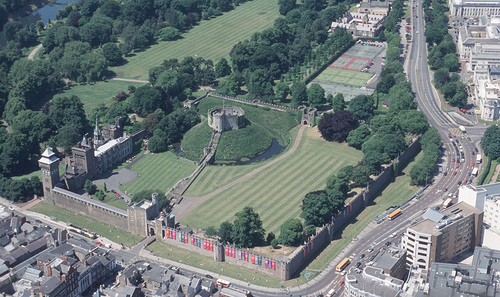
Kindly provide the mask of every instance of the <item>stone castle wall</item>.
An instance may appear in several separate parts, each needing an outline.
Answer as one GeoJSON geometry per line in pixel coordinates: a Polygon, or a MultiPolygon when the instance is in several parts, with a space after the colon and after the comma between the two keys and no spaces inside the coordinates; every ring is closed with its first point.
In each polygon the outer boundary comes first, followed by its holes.
{"type": "Polygon", "coordinates": [[[53,189],[53,204],[76,213],[87,216],[96,220],[110,225],[123,230],[128,230],[126,212],[118,209],[114,210],[114,208],[105,204],[94,201],[88,201],[91,200],[76,194],[57,187],[53,189]],[[98,205],[102,204],[102,206],[98,205]]]}

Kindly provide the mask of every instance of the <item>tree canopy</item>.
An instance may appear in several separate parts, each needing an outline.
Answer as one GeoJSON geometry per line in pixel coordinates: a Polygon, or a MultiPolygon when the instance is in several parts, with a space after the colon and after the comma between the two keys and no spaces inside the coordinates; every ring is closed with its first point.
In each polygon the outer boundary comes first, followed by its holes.
{"type": "Polygon", "coordinates": [[[325,113],[321,119],[318,124],[318,128],[323,138],[329,141],[341,142],[345,141],[350,131],[358,127],[358,122],[354,119],[354,115],[349,111],[345,110],[341,110],[334,113],[325,113]]]}

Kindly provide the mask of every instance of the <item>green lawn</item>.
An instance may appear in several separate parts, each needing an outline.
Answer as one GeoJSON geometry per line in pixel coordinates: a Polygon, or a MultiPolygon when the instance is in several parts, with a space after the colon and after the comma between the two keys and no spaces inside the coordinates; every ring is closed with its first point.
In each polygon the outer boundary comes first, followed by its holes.
{"type": "Polygon", "coordinates": [[[313,80],[324,82],[337,83],[360,87],[365,83],[372,77],[371,73],[360,72],[328,67],[313,80]]]}
{"type": "Polygon", "coordinates": [[[129,193],[135,193],[144,190],[156,190],[160,193],[164,193],[177,182],[183,178],[188,176],[194,171],[196,167],[193,163],[180,159],[172,152],[164,152],[166,153],[154,154],[150,153],[133,165],[130,169],[138,173],[138,178],[130,182],[120,186],[120,190],[129,193]]]}
{"type": "Polygon", "coordinates": [[[107,192],[105,197],[103,201],[100,201],[114,207],[124,210],[127,210],[127,203],[125,202],[114,194],[115,193],[109,192],[107,192]]]}
{"type": "Polygon", "coordinates": [[[211,139],[212,134],[213,130],[208,124],[206,120],[204,120],[194,127],[189,130],[184,136],[181,143],[181,147],[184,152],[199,159],[203,156],[203,151],[208,145],[211,139]]]}
{"type": "Polygon", "coordinates": [[[165,60],[173,58],[180,60],[187,56],[200,57],[213,60],[214,64],[222,57],[229,58],[229,53],[233,46],[240,41],[248,39],[256,32],[260,32],[268,28],[272,27],[275,19],[279,17],[278,2],[274,0],[254,0],[243,3],[235,9],[215,18],[211,20],[203,21],[197,26],[182,35],[182,38],[175,41],[161,42],[142,52],[138,52],[135,56],[127,58],[128,63],[119,67],[111,67],[110,70],[115,71],[118,77],[141,79],[148,79],[148,69],[158,66],[165,60]]]}
{"type": "MultiPolygon", "coordinates": [[[[345,165],[354,165],[361,160],[362,156],[361,152],[342,144],[326,142],[315,135],[308,135],[315,130],[307,128],[297,150],[288,157],[267,168],[237,185],[204,202],[181,220],[181,223],[197,228],[204,228],[211,225],[215,226],[227,220],[232,221],[235,213],[239,211],[245,206],[253,207],[259,213],[267,232],[271,231],[277,234],[282,223],[290,218],[297,218],[301,211],[300,207],[302,200],[306,193],[324,188],[327,177],[345,165]],[[222,206],[231,211],[222,211],[222,206]]],[[[211,175],[210,170],[204,170],[192,186],[193,189],[202,188],[207,181],[206,175],[211,175]]],[[[214,178],[209,182],[222,184],[214,178]]],[[[238,168],[247,168],[244,166],[234,166],[238,168]]]]}
{"type": "Polygon", "coordinates": [[[414,164],[424,156],[422,152],[403,170],[402,174],[396,177],[395,181],[387,186],[375,199],[371,204],[356,216],[350,220],[348,225],[335,236],[337,239],[333,241],[326,247],[324,251],[320,254],[308,265],[306,269],[317,270],[322,270],[346,247],[353,237],[357,236],[357,234],[377,216],[390,206],[394,205],[398,205],[407,200],[418,190],[418,187],[410,185],[411,179],[409,175],[409,171],[414,164]]]}
{"type": "Polygon", "coordinates": [[[40,202],[28,210],[44,214],[45,216],[55,217],[62,222],[69,222],[79,227],[88,229],[117,243],[130,247],[138,243],[142,240],[142,237],[131,234],[123,230],[115,228],[107,224],[102,223],[94,219],[64,209],[60,207],[40,202]]]}
{"type": "Polygon", "coordinates": [[[126,82],[122,81],[112,80],[100,82],[93,84],[79,84],[75,85],[68,90],[62,92],[54,96],[55,97],[74,95],[78,96],[81,100],[83,102],[85,111],[88,113],[90,112],[101,103],[103,103],[108,106],[112,101],[114,96],[123,91],[128,92],[127,88],[131,85],[138,87],[144,85],[143,83],[126,82]]]}

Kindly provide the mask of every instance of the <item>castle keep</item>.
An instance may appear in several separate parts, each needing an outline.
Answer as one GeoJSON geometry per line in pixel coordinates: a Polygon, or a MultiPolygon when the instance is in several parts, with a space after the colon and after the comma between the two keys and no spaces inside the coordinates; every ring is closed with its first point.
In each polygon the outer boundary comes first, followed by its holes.
{"type": "Polygon", "coordinates": [[[245,123],[244,112],[242,108],[233,106],[226,107],[222,107],[218,106],[208,110],[208,125],[216,131],[218,132],[222,132],[230,130],[234,130],[245,127],[245,123]]]}

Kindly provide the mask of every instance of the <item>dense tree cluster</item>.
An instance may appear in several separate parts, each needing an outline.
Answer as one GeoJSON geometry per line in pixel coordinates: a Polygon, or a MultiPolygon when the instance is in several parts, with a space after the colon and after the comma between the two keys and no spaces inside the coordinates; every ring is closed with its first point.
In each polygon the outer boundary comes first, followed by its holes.
{"type": "Polygon", "coordinates": [[[424,155],[422,159],[413,166],[410,171],[410,175],[412,184],[420,185],[424,185],[431,176],[435,169],[440,157],[441,153],[441,139],[438,132],[435,128],[430,128],[423,134],[421,141],[422,150],[424,151],[424,155]]]}
{"type": "Polygon", "coordinates": [[[324,139],[331,141],[341,142],[345,141],[348,136],[350,131],[357,128],[359,122],[354,118],[354,114],[352,112],[345,110],[341,110],[334,113],[325,113],[321,119],[318,124],[318,128],[324,139]]]}
{"type": "Polygon", "coordinates": [[[214,227],[209,230],[205,230],[214,235],[216,234],[221,242],[233,244],[238,247],[253,247],[264,242],[265,229],[262,226],[262,222],[258,214],[250,207],[244,207],[242,211],[236,213],[236,217],[233,223],[227,221],[222,223],[216,231],[214,227]]]}
{"type": "Polygon", "coordinates": [[[446,100],[453,106],[461,106],[467,103],[467,97],[466,86],[460,81],[460,77],[455,73],[459,68],[459,60],[455,53],[456,46],[452,36],[448,32],[447,2],[442,0],[425,0],[423,5],[426,19],[426,25],[425,34],[429,52],[428,59],[429,66],[435,71],[434,81],[436,86],[443,94],[446,100]],[[453,73],[450,77],[450,72],[453,73]]]}
{"type": "Polygon", "coordinates": [[[483,135],[482,139],[481,140],[481,147],[483,150],[486,156],[490,157],[492,159],[498,159],[500,156],[500,129],[498,126],[494,125],[488,128],[483,135]]]}

